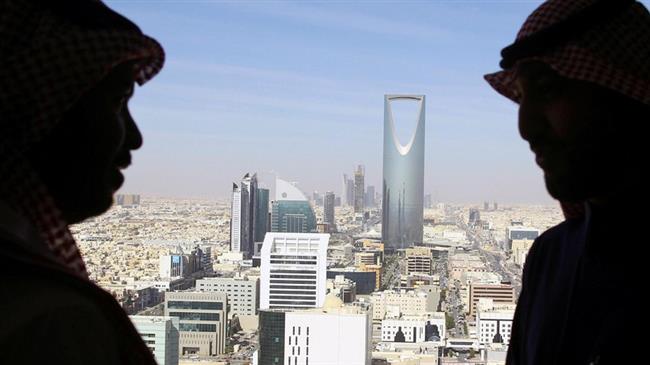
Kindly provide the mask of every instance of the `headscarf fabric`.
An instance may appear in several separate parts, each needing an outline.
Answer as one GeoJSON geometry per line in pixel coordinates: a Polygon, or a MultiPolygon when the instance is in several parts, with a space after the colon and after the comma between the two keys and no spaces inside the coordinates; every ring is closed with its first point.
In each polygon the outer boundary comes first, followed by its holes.
{"type": "Polygon", "coordinates": [[[63,116],[83,95],[97,84],[115,67],[126,62],[134,62],[133,79],[142,85],[158,73],[164,64],[164,50],[155,40],[143,34],[138,27],[100,2],[93,0],[40,1],[36,0],[0,0],[0,199],[34,224],[49,248],[66,269],[84,278],[88,276],[83,260],[65,221],[47,188],[27,159],[27,151],[48,136],[61,120],[63,116]]]}

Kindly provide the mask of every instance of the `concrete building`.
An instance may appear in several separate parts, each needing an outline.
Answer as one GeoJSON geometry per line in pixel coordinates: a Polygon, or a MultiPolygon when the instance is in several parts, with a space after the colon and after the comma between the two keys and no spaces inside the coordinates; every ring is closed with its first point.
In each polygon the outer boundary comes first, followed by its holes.
{"type": "Polygon", "coordinates": [[[428,311],[431,309],[428,305],[428,294],[420,291],[403,291],[386,290],[381,292],[372,293],[369,299],[373,306],[373,319],[383,320],[386,316],[387,312],[393,311],[400,315],[417,315],[428,311]]]}
{"type": "Polygon", "coordinates": [[[514,286],[507,284],[492,285],[476,284],[472,284],[470,287],[470,305],[471,305],[469,314],[475,317],[478,303],[480,299],[492,299],[496,305],[505,304],[515,304],[516,296],[514,286]]]}
{"type": "Polygon", "coordinates": [[[382,321],[381,332],[382,341],[389,342],[408,342],[412,343],[425,342],[438,342],[443,341],[446,337],[446,329],[445,316],[444,312],[435,312],[427,315],[411,316],[406,316],[396,319],[386,319],[382,321]]]}
{"type": "Polygon", "coordinates": [[[363,251],[354,253],[354,258],[355,266],[359,267],[361,264],[370,265],[381,265],[382,261],[382,252],[378,251],[363,251]]]}
{"type": "Polygon", "coordinates": [[[153,316],[145,316],[131,315],[129,317],[148,348],[152,351],[158,365],[178,365],[179,361],[179,319],[175,317],[153,316]]]}
{"type": "Polygon", "coordinates": [[[259,307],[259,277],[252,277],[245,276],[241,277],[228,278],[222,277],[210,277],[196,280],[196,290],[204,292],[219,292],[227,294],[229,306],[228,318],[230,319],[234,316],[251,315],[256,315],[259,307]]]}
{"type": "Polygon", "coordinates": [[[178,317],[180,337],[179,351],[181,355],[194,354],[209,356],[223,354],[225,350],[228,302],[226,293],[208,292],[168,292],[165,298],[165,316],[178,317]]]}
{"type": "Polygon", "coordinates": [[[382,201],[382,238],[384,243],[390,247],[402,249],[423,241],[424,154],[425,146],[425,95],[385,95],[384,102],[383,180],[382,201]],[[406,144],[402,144],[397,136],[391,103],[396,102],[416,102],[418,109],[417,124],[411,138],[406,144]]]}
{"type": "Polygon", "coordinates": [[[261,284],[260,309],[279,308],[292,308],[299,309],[321,307],[326,294],[326,282],[327,248],[329,241],[329,234],[302,233],[279,233],[271,232],[266,235],[261,254],[261,284]]]}
{"type": "Polygon", "coordinates": [[[258,364],[269,365],[279,364],[288,365],[371,365],[372,359],[372,321],[370,317],[370,306],[366,303],[353,303],[345,306],[340,299],[330,295],[325,302],[323,307],[318,309],[294,311],[262,310],[260,314],[260,344],[258,356],[258,364]]]}
{"type": "Polygon", "coordinates": [[[433,265],[431,251],[430,249],[423,247],[416,247],[412,248],[408,248],[405,250],[406,266],[406,275],[417,274],[421,274],[430,275],[432,271],[432,267],[433,265]]]}
{"type": "Polygon", "coordinates": [[[117,194],[116,196],[115,194],[115,199],[116,205],[120,206],[124,208],[131,208],[139,206],[141,198],[140,195],[136,194],[117,194]]]}
{"type": "MultiPolygon", "coordinates": [[[[486,305],[479,305],[477,312],[476,326],[478,338],[481,345],[501,344],[507,348],[510,340],[515,309],[515,305],[496,306],[492,303],[486,303],[486,305]]],[[[490,299],[486,301],[492,302],[490,299]]]]}

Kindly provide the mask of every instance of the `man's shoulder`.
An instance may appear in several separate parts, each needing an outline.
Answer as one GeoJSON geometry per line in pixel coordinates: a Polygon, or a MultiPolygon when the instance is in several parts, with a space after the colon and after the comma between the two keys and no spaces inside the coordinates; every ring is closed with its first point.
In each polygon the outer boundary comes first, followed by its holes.
{"type": "Polygon", "coordinates": [[[538,238],[536,238],[531,248],[531,254],[540,254],[552,252],[558,252],[555,249],[568,239],[569,236],[579,228],[579,223],[572,220],[566,220],[544,231],[538,238]]]}

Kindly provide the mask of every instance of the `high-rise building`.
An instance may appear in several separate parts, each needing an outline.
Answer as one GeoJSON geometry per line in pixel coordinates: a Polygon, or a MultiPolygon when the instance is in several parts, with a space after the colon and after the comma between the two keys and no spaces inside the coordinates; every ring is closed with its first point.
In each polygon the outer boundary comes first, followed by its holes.
{"type": "Polygon", "coordinates": [[[365,206],[368,207],[374,208],[375,206],[375,187],[371,185],[367,187],[365,198],[365,206]]]}
{"type": "Polygon", "coordinates": [[[489,203],[490,202],[486,201],[484,203],[484,211],[489,211],[489,203]]]}
{"type": "Polygon", "coordinates": [[[246,173],[242,179],[240,185],[233,183],[231,214],[231,251],[236,252],[241,252],[246,256],[252,255],[253,252],[255,228],[255,214],[257,211],[257,178],[255,174],[246,173]]]}
{"type": "Polygon", "coordinates": [[[383,178],[382,201],[382,234],[383,242],[389,247],[401,249],[422,241],[423,235],[424,159],[425,141],[425,95],[385,95],[384,103],[385,107],[384,114],[383,178]],[[396,132],[391,105],[393,101],[414,101],[418,103],[419,109],[416,128],[407,144],[403,145],[399,140],[396,132]]]}
{"type": "Polygon", "coordinates": [[[259,307],[259,277],[236,277],[232,278],[222,277],[209,277],[196,280],[196,290],[204,292],[221,292],[227,294],[229,306],[228,317],[247,315],[256,315],[259,307]]]}
{"type": "Polygon", "coordinates": [[[151,350],[158,365],[178,365],[179,361],[179,319],[175,317],[130,315],[129,317],[148,348],[151,350]]]}
{"type": "Polygon", "coordinates": [[[336,225],[334,209],[335,203],[335,196],[333,192],[329,191],[325,193],[324,202],[324,222],[329,223],[331,231],[335,231],[335,225],[336,225]]]}
{"type": "Polygon", "coordinates": [[[260,309],[277,308],[313,308],[322,306],[326,292],[326,280],[327,250],[330,234],[298,233],[279,233],[271,232],[266,235],[261,254],[261,282],[260,309]]]}
{"type": "Polygon", "coordinates": [[[358,165],[354,175],[354,213],[363,213],[365,206],[365,169],[363,165],[358,165]]]}
{"type": "Polygon", "coordinates": [[[179,346],[181,355],[196,354],[206,356],[218,355],[224,353],[225,349],[228,301],[226,293],[212,292],[168,292],[165,296],[165,316],[178,317],[179,321],[180,342],[179,346]]]}
{"type": "Polygon", "coordinates": [[[269,190],[262,188],[258,188],[257,193],[257,199],[255,215],[255,223],[254,242],[261,242],[264,240],[264,236],[270,229],[268,224],[269,208],[269,190]]]}
{"type": "Polygon", "coordinates": [[[160,278],[171,278],[180,277],[184,276],[186,269],[183,255],[173,254],[175,255],[168,255],[160,256],[159,261],[159,274],[160,278]]]}
{"type": "Polygon", "coordinates": [[[357,302],[345,305],[341,300],[329,294],[325,304],[322,308],[310,310],[294,311],[262,310],[260,314],[260,344],[257,363],[266,365],[279,364],[340,365],[370,365],[372,361],[372,322],[369,303],[357,302]]]}
{"type": "Polygon", "coordinates": [[[272,205],[271,232],[286,232],[307,233],[316,231],[316,218],[313,210],[308,200],[305,196],[297,187],[290,183],[280,179],[276,179],[276,199],[272,205]]]}
{"type": "Polygon", "coordinates": [[[349,179],[347,174],[343,174],[343,192],[342,190],[343,204],[346,206],[354,206],[354,181],[353,179],[349,179]]]}

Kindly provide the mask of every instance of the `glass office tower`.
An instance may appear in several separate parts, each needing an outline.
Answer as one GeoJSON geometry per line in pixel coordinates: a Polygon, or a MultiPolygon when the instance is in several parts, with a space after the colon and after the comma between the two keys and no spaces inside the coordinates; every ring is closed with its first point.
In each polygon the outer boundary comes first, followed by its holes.
{"type": "Polygon", "coordinates": [[[384,128],[382,226],[382,238],[385,245],[394,249],[405,248],[415,243],[422,242],[423,234],[424,159],[425,141],[425,95],[385,95],[384,128]],[[418,103],[419,109],[416,128],[407,144],[403,146],[397,136],[391,105],[392,101],[405,101],[418,103]]]}

